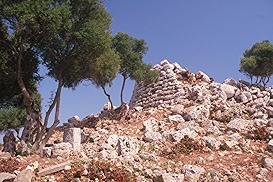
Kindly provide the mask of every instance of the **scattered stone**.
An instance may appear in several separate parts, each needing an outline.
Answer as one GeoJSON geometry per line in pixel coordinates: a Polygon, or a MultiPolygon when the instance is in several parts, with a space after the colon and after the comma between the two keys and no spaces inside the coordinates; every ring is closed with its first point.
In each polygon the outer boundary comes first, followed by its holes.
{"type": "Polygon", "coordinates": [[[184,175],[182,174],[176,174],[163,172],[160,174],[158,174],[154,180],[156,182],[183,182],[184,180],[184,175]]]}
{"type": "Polygon", "coordinates": [[[268,148],[272,153],[273,151],[273,139],[271,139],[268,143],[268,148]]]}
{"type": "Polygon", "coordinates": [[[17,176],[14,181],[15,182],[32,182],[32,178],[34,175],[34,171],[30,169],[26,169],[22,171],[17,175],[17,176]]]}
{"type": "Polygon", "coordinates": [[[70,161],[66,162],[56,165],[52,166],[51,166],[41,170],[38,172],[38,176],[41,176],[39,177],[47,175],[63,170],[66,170],[64,169],[68,166],[70,166],[70,161]]]}
{"type": "Polygon", "coordinates": [[[11,154],[8,152],[0,152],[0,159],[7,159],[11,158],[11,154]]]}
{"type": "Polygon", "coordinates": [[[221,142],[216,140],[216,139],[212,137],[204,136],[202,139],[204,142],[210,149],[215,150],[219,150],[220,148],[221,142]]]}
{"type": "Polygon", "coordinates": [[[171,122],[177,122],[175,123],[181,122],[185,122],[184,118],[180,115],[176,114],[178,115],[171,115],[168,117],[168,121],[171,122]]]}
{"type": "Polygon", "coordinates": [[[193,165],[184,165],[182,169],[182,170],[184,174],[184,179],[187,181],[199,181],[200,176],[205,173],[205,169],[201,167],[193,165]]]}
{"type": "Polygon", "coordinates": [[[0,182],[8,181],[12,181],[17,177],[15,176],[17,175],[4,172],[1,172],[0,175],[0,182]]]}
{"type": "Polygon", "coordinates": [[[52,154],[54,157],[61,156],[66,156],[70,154],[73,149],[71,144],[67,142],[62,142],[64,143],[54,144],[53,145],[52,150],[52,154]]]}
{"type": "Polygon", "coordinates": [[[243,119],[237,118],[238,119],[234,119],[230,121],[227,125],[228,129],[235,131],[240,131],[246,129],[246,128],[249,124],[249,121],[243,119]]]}
{"type": "Polygon", "coordinates": [[[263,159],[262,163],[262,167],[266,168],[270,170],[273,170],[273,159],[271,158],[266,157],[266,158],[263,159]]]}

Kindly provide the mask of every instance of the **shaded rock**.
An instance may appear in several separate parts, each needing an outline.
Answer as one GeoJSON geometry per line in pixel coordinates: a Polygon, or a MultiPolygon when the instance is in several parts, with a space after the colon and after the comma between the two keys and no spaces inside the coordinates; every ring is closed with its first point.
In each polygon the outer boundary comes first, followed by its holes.
{"type": "Polygon", "coordinates": [[[214,150],[219,150],[220,148],[221,142],[212,137],[204,136],[202,139],[202,140],[206,145],[207,146],[211,149],[214,150]]]}
{"type": "Polygon", "coordinates": [[[231,150],[235,149],[235,145],[236,147],[239,143],[236,141],[232,141],[234,140],[230,141],[224,141],[224,144],[222,145],[221,146],[222,149],[225,150],[231,150]]]}
{"type": "Polygon", "coordinates": [[[52,155],[52,147],[44,147],[43,150],[43,155],[46,157],[51,157],[52,155]]]}
{"type": "Polygon", "coordinates": [[[273,139],[271,139],[268,143],[268,148],[272,153],[273,151],[273,139]]]}
{"type": "Polygon", "coordinates": [[[3,146],[4,144],[3,152],[8,152],[13,155],[15,155],[16,151],[16,139],[14,135],[13,131],[9,131],[11,130],[7,131],[3,138],[3,146]]]}
{"type": "Polygon", "coordinates": [[[269,157],[263,159],[262,167],[272,170],[273,170],[273,159],[271,158],[267,158],[269,157]]]}
{"type": "Polygon", "coordinates": [[[187,121],[193,120],[208,119],[210,112],[209,113],[209,108],[204,107],[206,106],[200,105],[198,106],[193,106],[186,108],[185,108],[184,112],[185,116],[184,114],[184,119],[187,121]]]}
{"type": "Polygon", "coordinates": [[[111,134],[102,145],[100,150],[100,154],[104,157],[111,159],[116,158],[119,156],[123,156],[124,157],[134,155],[138,153],[139,149],[139,140],[135,137],[123,136],[119,136],[115,134],[111,134]]]}
{"type": "Polygon", "coordinates": [[[237,82],[232,78],[227,78],[226,81],[225,79],[223,83],[229,85],[236,87],[237,87],[237,82]]]}
{"type": "Polygon", "coordinates": [[[179,104],[178,104],[174,106],[171,110],[173,114],[183,114],[184,106],[185,105],[179,104]]]}
{"type": "Polygon", "coordinates": [[[194,139],[198,136],[198,132],[197,134],[195,131],[188,128],[184,128],[184,129],[176,131],[172,134],[172,139],[177,142],[178,142],[182,139],[187,135],[189,138],[194,139]]]}
{"type": "Polygon", "coordinates": [[[211,81],[210,77],[201,71],[199,71],[195,74],[197,79],[201,79],[203,82],[210,83],[211,81]]]}
{"type": "Polygon", "coordinates": [[[30,169],[26,169],[22,171],[17,175],[17,176],[14,181],[17,182],[31,182],[32,180],[33,175],[34,177],[34,171],[30,169]]]}

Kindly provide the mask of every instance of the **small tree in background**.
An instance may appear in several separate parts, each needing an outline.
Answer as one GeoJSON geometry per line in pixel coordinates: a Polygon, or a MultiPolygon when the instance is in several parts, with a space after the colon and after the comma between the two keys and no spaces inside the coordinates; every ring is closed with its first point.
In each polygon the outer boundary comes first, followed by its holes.
{"type": "Polygon", "coordinates": [[[145,74],[147,75],[148,71],[147,70],[150,66],[145,64],[142,60],[148,49],[147,45],[146,47],[146,42],[142,39],[137,39],[133,37],[132,37],[125,33],[119,32],[114,36],[113,41],[113,47],[119,54],[121,60],[119,72],[122,75],[123,79],[120,95],[120,100],[122,105],[123,101],[123,94],[125,86],[126,80],[129,78],[133,80],[140,81],[145,78],[145,74]]]}
{"type": "Polygon", "coordinates": [[[109,50],[99,57],[99,61],[97,61],[95,65],[90,66],[87,66],[86,72],[84,77],[89,80],[95,85],[98,87],[102,88],[102,89],[104,93],[107,97],[111,105],[111,109],[113,109],[113,102],[112,102],[110,94],[107,92],[105,87],[108,85],[111,86],[113,81],[116,77],[119,70],[120,60],[118,54],[113,50],[109,50]],[[93,67],[97,67],[94,70],[93,67]]]}
{"type": "Polygon", "coordinates": [[[264,89],[270,80],[270,78],[273,73],[273,45],[267,40],[263,40],[265,41],[255,43],[251,48],[252,49],[245,50],[243,59],[242,57],[240,63],[240,69],[239,71],[243,73],[251,79],[251,83],[254,76],[256,77],[256,81],[255,82],[256,84],[260,84],[262,83],[264,87],[264,89]]]}

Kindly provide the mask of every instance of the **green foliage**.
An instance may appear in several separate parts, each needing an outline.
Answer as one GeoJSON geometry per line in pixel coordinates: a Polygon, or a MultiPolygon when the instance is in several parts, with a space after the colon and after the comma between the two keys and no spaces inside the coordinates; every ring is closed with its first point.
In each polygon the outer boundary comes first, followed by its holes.
{"type": "Polygon", "coordinates": [[[157,71],[151,71],[151,65],[149,64],[145,64],[142,60],[148,49],[146,42],[142,39],[137,39],[127,34],[122,32],[119,32],[114,36],[113,41],[113,47],[118,53],[120,57],[121,61],[120,65],[119,72],[123,77],[123,82],[120,95],[121,99],[121,104],[123,101],[123,94],[125,83],[127,78],[129,78],[138,82],[143,81],[147,84],[153,82],[157,80],[158,75],[157,71]]]}
{"type": "Polygon", "coordinates": [[[263,83],[264,87],[268,83],[270,78],[273,73],[273,45],[267,40],[263,40],[265,41],[255,43],[251,48],[252,49],[245,50],[243,59],[242,57],[240,63],[240,69],[239,71],[243,73],[251,79],[251,82],[254,76],[257,78],[256,83],[263,83]]]}
{"type": "Polygon", "coordinates": [[[97,69],[93,65],[100,64],[95,62],[102,60],[98,57],[102,57],[110,53],[108,51],[111,47],[111,34],[110,29],[111,17],[105,10],[103,6],[99,1],[95,0],[83,1],[85,0],[76,0],[74,1],[58,1],[58,3],[52,5],[52,8],[55,8],[61,12],[56,12],[57,21],[54,25],[53,31],[49,31],[46,37],[44,37],[45,41],[40,46],[42,53],[43,62],[49,70],[48,75],[58,80],[62,79],[64,87],[75,88],[79,84],[84,76],[80,74],[86,70],[92,66],[93,70],[97,69]]]}
{"type": "Polygon", "coordinates": [[[26,118],[26,113],[24,109],[20,108],[16,107],[18,108],[10,108],[1,109],[0,112],[0,131],[3,130],[12,129],[10,128],[16,129],[22,126],[26,118]]]}
{"type": "Polygon", "coordinates": [[[132,37],[125,33],[119,32],[114,36],[113,41],[113,48],[118,52],[121,59],[121,61],[119,73],[125,77],[126,79],[129,77],[134,80],[138,79],[137,76],[139,74],[134,74],[135,70],[136,71],[142,66],[143,62],[142,60],[148,49],[147,45],[146,47],[146,42],[142,39],[137,39],[132,37]]]}
{"type": "Polygon", "coordinates": [[[105,87],[108,83],[111,87],[113,79],[115,78],[119,69],[120,60],[118,54],[116,54],[112,49],[108,49],[110,50],[106,52],[100,56],[96,62],[94,62],[94,64],[87,65],[89,68],[86,74],[87,78],[88,79],[94,84],[99,87],[105,87]]]}

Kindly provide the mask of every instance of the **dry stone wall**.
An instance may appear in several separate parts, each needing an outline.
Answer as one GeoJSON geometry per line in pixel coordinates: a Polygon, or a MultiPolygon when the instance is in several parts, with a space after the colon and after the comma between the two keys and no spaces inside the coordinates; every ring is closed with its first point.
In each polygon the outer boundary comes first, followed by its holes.
{"type": "Polygon", "coordinates": [[[153,108],[157,108],[161,109],[165,108],[169,108],[174,105],[178,105],[183,103],[183,99],[184,99],[186,95],[184,81],[190,82],[194,82],[199,77],[205,82],[211,82],[211,79],[206,75],[200,71],[196,75],[188,71],[187,68],[183,68],[177,63],[170,64],[167,60],[163,60],[160,64],[155,65],[153,69],[157,70],[159,73],[159,78],[158,82],[146,85],[142,82],[136,84],[133,93],[129,106],[132,107],[153,108]]]}
{"type": "Polygon", "coordinates": [[[200,71],[194,74],[187,70],[187,68],[183,68],[177,63],[170,64],[167,60],[163,60],[160,64],[155,65],[153,69],[158,70],[159,74],[159,78],[158,82],[146,85],[142,82],[136,84],[133,93],[129,106],[137,110],[162,109],[168,109],[175,113],[180,114],[186,121],[195,120],[200,120],[213,119],[220,121],[228,122],[232,119],[238,117],[246,119],[268,119],[273,117],[273,87],[269,87],[264,90],[258,87],[252,86],[246,82],[241,80],[237,83],[234,79],[230,78],[226,79],[223,83],[218,83],[204,73],[200,71]]]}
{"type": "Polygon", "coordinates": [[[180,98],[184,95],[183,85],[180,83],[179,79],[181,79],[183,74],[184,74],[188,71],[180,67],[181,66],[177,63],[170,64],[166,59],[159,64],[155,65],[153,69],[158,70],[159,72],[159,79],[157,83],[149,84],[151,85],[146,85],[143,83],[136,84],[133,93],[129,106],[131,107],[156,108],[164,108],[176,104],[180,104],[181,102],[180,98]]]}

